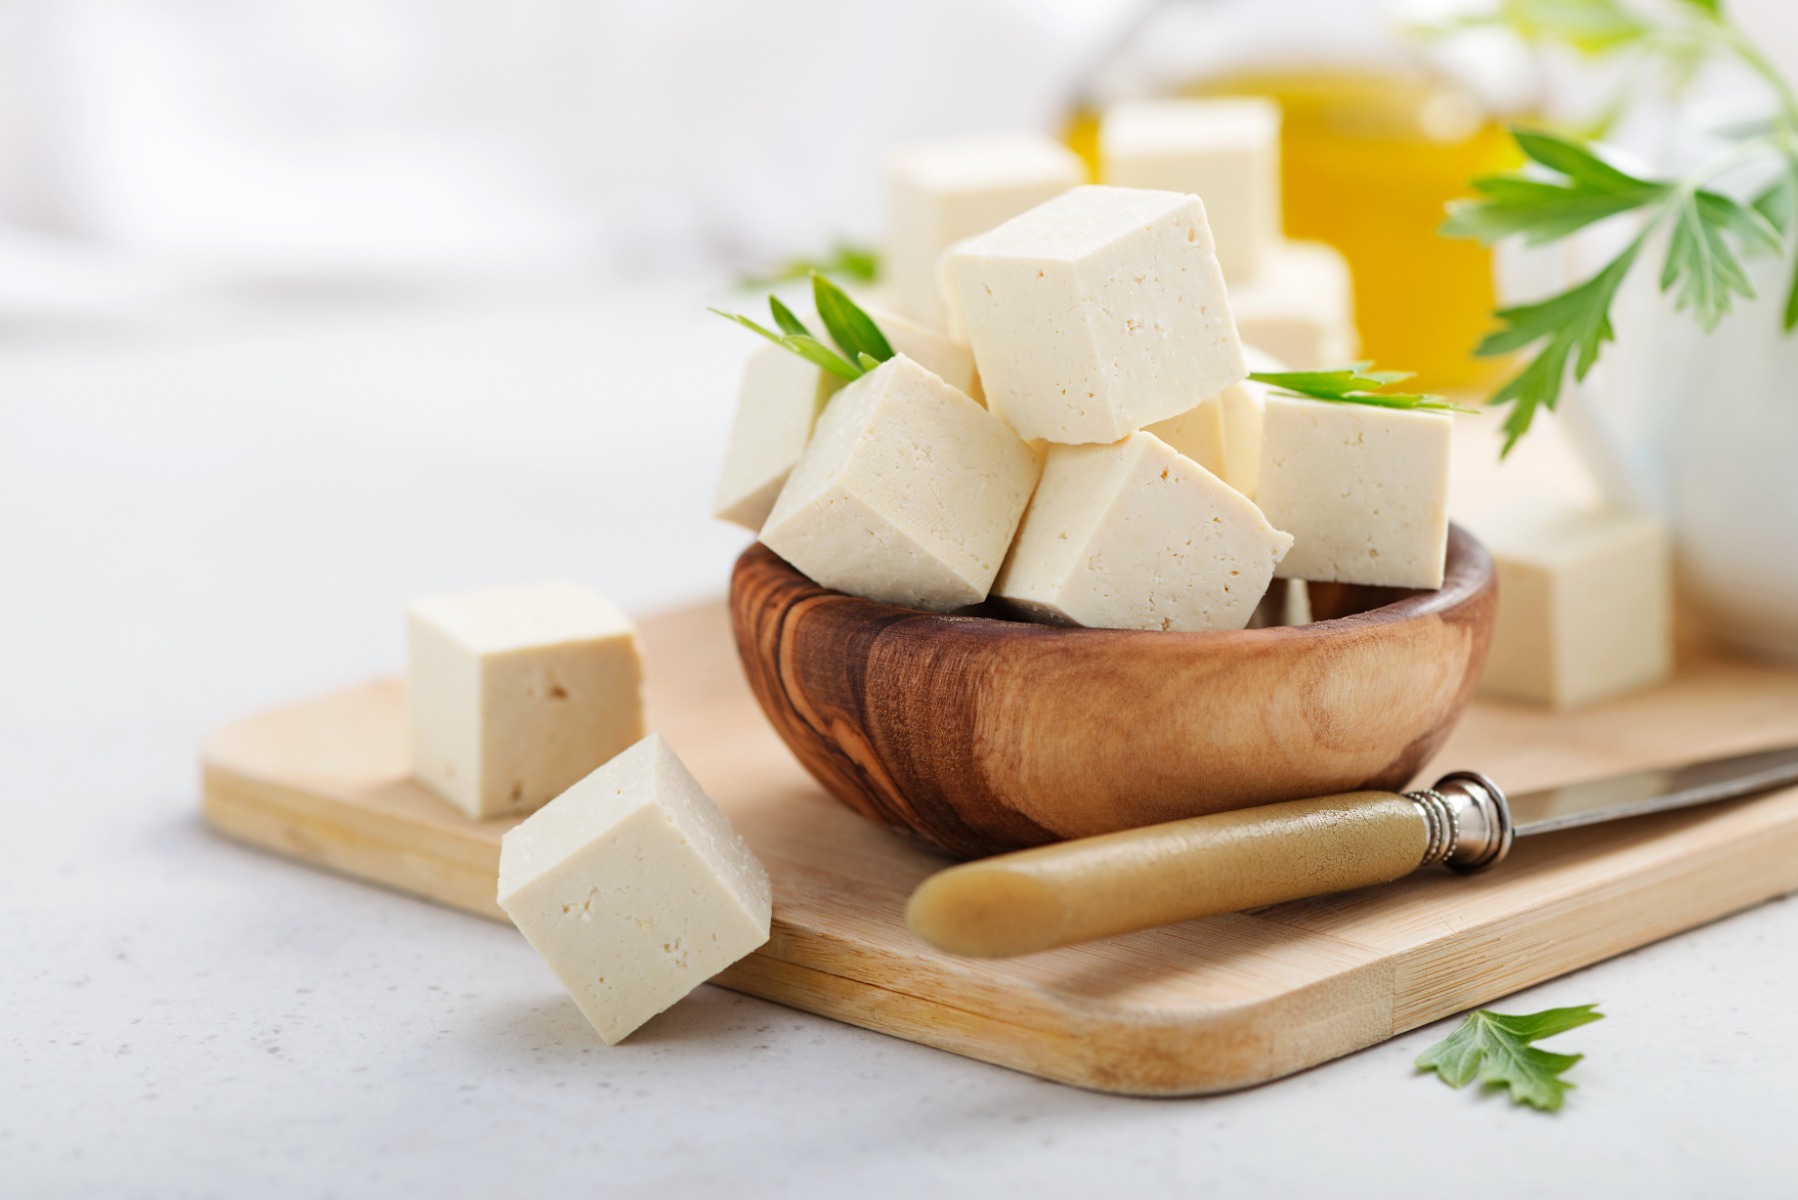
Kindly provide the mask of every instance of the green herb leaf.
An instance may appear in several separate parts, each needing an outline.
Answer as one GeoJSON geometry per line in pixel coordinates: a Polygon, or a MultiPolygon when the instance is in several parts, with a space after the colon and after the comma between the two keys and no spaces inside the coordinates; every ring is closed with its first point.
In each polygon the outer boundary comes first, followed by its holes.
{"type": "Polygon", "coordinates": [[[1426,1050],[1415,1062],[1419,1072],[1435,1071],[1444,1082],[1457,1089],[1477,1079],[1487,1087],[1508,1089],[1512,1102],[1546,1111],[1558,1111],[1572,1085],[1560,1077],[1584,1055],[1558,1054],[1538,1049],[1530,1044],[1603,1018],[1595,1003],[1525,1015],[1507,1015],[1479,1009],[1469,1015],[1449,1037],[1426,1050]]]}
{"type": "Polygon", "coordinates": [[[1674,300],[1677,311],[1692,307],[1703,329],[1712,330],[1731,309],[1733,296],[1754,299],[1755,291],[1725,233],[1737,235],[1749,252],[1779,250],[1779,236],[1763,216],[1718,193],[1699,191],[1682,195],[1674,206],[1672,231],[1660,281],[1662,292],[1680,287],[1674,300]]]}
{"type": "Polygon", "coordinates": [[[858,364],[866,371],[871,371],[877,368],[881,365],[882,360],[877,359],[868,353],[862,352],[857,355],[858,364]]]}
{"type": "Polygon", "coordinates": [[[1531,160],[1565,178],[1551,181],[1516,174],[1477,178],[1471,183],[1479,198],[1453,202],[1442,231],[1445,236],[1471,238],[1488,243],[1513,234],[1523,234],[1530,245],[1552,241],[1608,217],[1659,202],[1674,189],[1671,184],[1641,179],[1615,168],[1586,149],[1556,135],[1518,128],[1511,130],[1516,143],[1531,160]]]}
{"type": "Polygon", "coordinates": [[[1485,337],[1474,353],[1484,357],[1506,354],[1542,341],[1534,359],[1496,392],[1489,403],[1513,406],[1503,426],[1506,438],[1502,453],[1508,454],[1518,439],[1528,431],[1539,408],[1554,409],[1571,359],[1576,379],[1583,379],[1595,362],[1602,344],[1615,338],[1608,313],[1616,291],[1641,250],[1644,238],[1640,235],[1600,272],[1580,285],[1536,303],[1499,310],[1495,316],[1507,326],[1485,337]]]}
{"type": "Polygon", "coordinates": [[[1387,393],[1379,390],[1413,377],[1412,372],[1370,371],[1368,361],[1340,368],[1294,372],[1251,372],[1250,380],[1282,389],[1282,394],[1294,397],[1389,408],[1470,413],[1477,411],[1447,403],[1441,396],[1419,393],[1387,393]]]}
{"type": "Polygon", "coordinates": [[[847,380],[858,379],[864,372],[862,367],[844,358],[815,338],[808,335],[789,335],[781,340],[781,344],[795,353],[822,368],[847,380]]]}
{"type": "Polygon", "coordinates": [[[1766,190],[1752,201],[1752,207],[1781,234],[1789,232],[1798,213],[1798,174],[1789,165],[1766,190]]]}
{"type": "Polygon", "coordinates": [[[861,366],[847,360],[809,334],[781,334],[768,329],[746,316],[715,308],[707,308],[712,312],[747,328],[773,343],[805,359],[843,379],[851,381],[860,377],[863,373],[861,366]]]}
{"type": "Polygon", "coordinates": [[[1616,0],[1501,0],[1501,21],[1527,40],[1557,40],[1587,54],[1601,54],[1642,40],[1653,28],[1616,0]]]}
{"type": "Polygon", "coordinates": [[[865,354],[881,362],[893,357],[894,351],[874,321],[839,287],[821,274],[813,273],[812,278],[815,302],[820,318],[831,337],[847,356],[855,358],[865,354]]]}
{"type": "Polygon", "coordinates": [[[777,296],[771,295],[768,298],[771,311],[777,327],[786,335],[813,336],[810,331],[777,296]]]}
{"type": "Polygon", "coordinates": [[[1686,3],[1710,16],[1718,18],[1722,18],[1721,0],[1685,0],[1686,3]]]}
{"type": "Polygon", "coordinates": [[[838,276],[863,283],[872,283],[878,278],[879,262],[877,253],[870,248],[846,242],[837,242],[824,256],[795,258],[784,261],[766,274],[746,276],[738,281],[740,287],[758,289],[784,282],[804,279],[815,273],[838,276]]]}

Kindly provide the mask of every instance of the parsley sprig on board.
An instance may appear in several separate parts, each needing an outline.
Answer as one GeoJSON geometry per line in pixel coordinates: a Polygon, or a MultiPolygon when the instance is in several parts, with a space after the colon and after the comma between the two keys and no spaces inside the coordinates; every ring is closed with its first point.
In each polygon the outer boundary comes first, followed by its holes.
{"type": "Polygon", "coordinates": [[[874,320],[839,287],[821,273],[811,273],[815,306],[834,348],[815,335],[776,295],[767,297],[777,333],[744,315],[714,308],[708,310],[741,325],[845,381],[852,381],[894,356],[892,348],[874,320]]]}
{"type": "Polygon", "coordinates": [[[1311,371],[1289,372],[1251,372],[1250,380],[1281,389],[1281,394],[1296,397],[1390,408],[1469,413],[1476,411],[1451,404],[1439,396],[1425,393],[1386,392],[1385,388],[1414,377],[1413,372],[1373,371],[1371,362],[1357,362],[1344,367],[1311,371]]]}
{"type": "MultiPolygon", "coordinates": [[[[1689,78],[1698,63],[1712,57],[1730,57],[1760,78],[1773,94],[1777,112],[1771,119],[1725,131],[1732,144],[1711,161],[1678,179],[1644,179],[1610,164],[1587,145],[1540,130],[1513,129],[1513,137],[1533,170],[1473,180],[1474,198],[1452,204],[1443,233],[1488,243],[1514,236],[1533,246],[1553,242],[1611,217],[1633,212],[1640,223],[1634,237],[1590,278],[1543,300],[1496,311],[1500,326],[1475,349],[1482,357],[1529,351],[1531,358],[1490,399],[1506,406],[1504,454],[1528,432],[1538,411],[1555,408],[1568,376],[1583,381],[1614,334],[1610,313],[1620,287],[1657,232],[1667,232],[1659,288],[1673,294],[1676,310],[1690,310],[1705,330],[1714,329],[1737,301],[1755,298],[1743,258],[1784,252],[1798,215],[1798,94],[1723,12],[1719,0],[1680,0],[1665,21],[1650,21],[1614,0],[1504,0],[1495,19],[1533,41],[1559,41],[1590,54],[1607,55],[1623,51],[1663,61],[1677,78],[1689,78]],[[1775,180],[1746,205],[1710,187],[1714,180],[1751,163],[1770,168],[1775,180]]],[[[1786,293],[1785,328],[1798,327],[1798,254],[1794,254],[1794,274],[1786,293]]]]}
{"type": "Polygon", "coordinates": [[[1584,1056],[1580,1054],[1560,1054],[1539,1049],[1532,1043],[1601,1019],[1595,1003],[1522,1015],[1507,1015],[1481,1009],[1471,1013],[1449,1037],[1427,1049],[1415,1062],[1419,1071],[1434,1071],[1446,1083],[1458,1089],[1477,1079],[1485,1087],[1507,1089],[1514,1103],[1552,1112],[1562,1108],[1566,1092],[1574,1086],[1561,1077],[1584,1056]]]}

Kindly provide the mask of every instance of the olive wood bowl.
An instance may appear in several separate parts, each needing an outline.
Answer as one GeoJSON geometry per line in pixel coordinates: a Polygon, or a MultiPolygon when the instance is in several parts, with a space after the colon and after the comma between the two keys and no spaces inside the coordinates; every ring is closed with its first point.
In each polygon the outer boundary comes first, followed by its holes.
{"type": "Polygon", "coordinates": [[[822,588],[760,544],[744,552],[733,571],[730,605],[739,654],[760,706],[801,763],[842,803],[885,827],[912,834],[954,856],[977,856],[1282,800],[1368,788],[1401,789],[1444,741],[1471,696],[1487,652],[1497,589],[1490,557],[1470,534],[1450,528],[1445,584],[1438,592],[1312,584],[1313,625],[1189,633],[1055,627],[972,612],[947,615],[894,607],[822,588]]]}

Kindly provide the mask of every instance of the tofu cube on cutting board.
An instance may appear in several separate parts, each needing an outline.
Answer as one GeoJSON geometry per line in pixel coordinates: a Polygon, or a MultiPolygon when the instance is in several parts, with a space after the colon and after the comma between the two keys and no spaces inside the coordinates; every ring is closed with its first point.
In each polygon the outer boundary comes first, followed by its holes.
{"type": "Polygon", "coordinates": [[[419,599],[408,609],[408,684],[413,772],[422,784],[471,817],[482,818],[533,811],[643,736],[640,647],[634,625],[617,607],[588,589],[570,583],[547,583],[419,599]]]}
{"type": "Polygon", "coordinates": [[[1351,272],[1338,251],[1321,243],[1283,242],[1268,253],[1254,278],[1230,283],[1231,308],[1240,337],[1297,370],[1324,369],[1343,365],[1354,357],[1360,343],[1355,323],[1351,272]]]}
{"type": "Polygon", "coordinates": [[[936,329],[954,332],[936,282],[938,258],[954,243],[987,230],[1087,180],[1087,171],[1079,157],[1054,139],[1032,132],[968,137],[910,145],[889,159],[890,231],[884,266],[892,300],[902,315],[936,329]]]}
{"type": "Polygon", "coordinates": [[[551,968],[606,1043],[613,1045],[701,984],[769,940],[772,891],[767,873],[690,773],[658,735],[650,734],[513,828],[502,839],[497,902],[551,968]]]}
{"type": "Polygon", "coordinates": [[[1056,623],[1112,628],[1185,631],[1244,628],[1294,539],[1269,524],[1255,504],[1148,432],[1137,432],[1111,445],[1050,447],[1039,486],[995,587],[995,594],[1032,617],[1056,623]]]}
{"type": "Polygon", "coordinates": [[[1040,457],[999,418],[903,354],[847,385],[828,405],[759,536],[761,541],[820,585],[887,603],[945,611],[984,601],[1041,471],[1040,457]]]}
{"type": "Polygon", "coordinates": [[[1549,499],[1528,499],[1472,516],[1466,523],[1494,557],[1499,583],[1499,607],[1480,691],[1557,707],[1575,706],[1658,682],[1670,675],[1673,658],[1670,548],[1664,528],[1652,518],[1615,509],[1582,506],[1549,499]]]}
{"type": "Polygon", "coordinates": [[[1278,105],[1265,99],[1246,98],[1144,100],[1120,103],[1105,110],[1098,133],[1102,181],[1116,186],[1190,193],[1200,196],[1216,241],[1216,252],[1225,276],[1234,287],[1255,277],[1281,239],[1280,112],[1278,105]]]}
{"type": "Polygon", "coordinates": [[[948,255],[964,321],[989,405],[1027,439],[1072,444],[1113,442],[1148,424],[1174,417],[1246,377],[1247,373],[1203,206],[1196,197],[1179,193],[1082,186],[955,247],[948,255]]]}
{"type": "MultiPolygon", "coordinates": [[[[751,354],[746,364],[714,504],[714,516],[757,532],[767,519],[826,402],[842,385],[841,378],[776,345],[764,345],[751,354]]],[[[977,401],[981,390],[970,348],[895,314],[864,307],[897,353],[906,355],[977,401]]],[[[813,320],[807,326],[821,333],[823,323],[813,320]]]]}
{"type": "Polygon", "coordinates": [[[1294,544],[1278,568],[1280,577],[1406,588],[1440,588],[1444,576],[1447,539],[1447,499],[1452,417],[1442,413],[1274,396],[1267,397],[1263,414],[1262,453],[1255,499],[1269,522],[1293,535],[1294,544]]]}

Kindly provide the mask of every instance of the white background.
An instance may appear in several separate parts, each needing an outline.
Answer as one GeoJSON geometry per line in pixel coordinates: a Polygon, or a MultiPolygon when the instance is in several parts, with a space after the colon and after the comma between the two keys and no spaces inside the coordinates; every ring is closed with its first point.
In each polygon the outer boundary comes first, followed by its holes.
{"type": "MultiPolygon", "coordinates": [[[[722,1194],[1011,1194],[1789,1196],[1798,918],[1781,902],[1512,998],[1513,1011],[1600,1000],[1611,1017],[1560,1040],[1588,1054],[1567,1112],[1550,1119],[1414,1076],[1409,1064],[1440,1026],[1247,1094],[1155,1103],[1081,1093],[707,987],[616,1049],[601,1045],[522,940],[506,928],[301,867],[215,839],[197,819],[197,749],[206,732],[242,714],[400,668],[400,608],[420,593],[557,575],[586,581],[638,612],[717,594],[743,536],[706,514],[745,337],[700,311],[717,297],[718,266],[788,250],[862,219],[880,143],[904,134],[1052,120],[1088,55],[1129,6],[924,5],[892,28],[856,5],[507,5],[256,3],[18,0],[0,7],[0,805],[0,1196],[722,1194]],[[704,129],[723,160],[678,150],[704,129]]],[[[1517,469],[1582,486],[1548,434],[1517,469]]],[[[1465,463],[1486,462],[1493,448],[1476,423],[1463,432],[1465,463]]]]}

